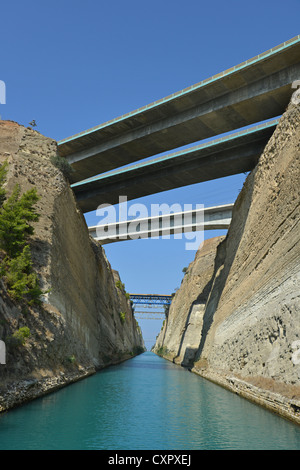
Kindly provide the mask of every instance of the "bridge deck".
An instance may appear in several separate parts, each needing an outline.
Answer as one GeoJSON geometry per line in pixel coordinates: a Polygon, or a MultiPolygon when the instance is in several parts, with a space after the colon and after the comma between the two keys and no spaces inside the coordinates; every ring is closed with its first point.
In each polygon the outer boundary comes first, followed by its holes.
{"type": "Polygon", "coordinates": [[[291,83],[300,77],[300,35],[249,60],[174,94],[98,126],[60,141],[58,145],[60,155],[67,158],[75,170],[73,182],[82,180],[115,168],[188,144],[281,115],[288,104],[292,93],[291,83]]]}
{"type": "Polygon", "coordinates": [[[130,299],[136,304],[140,305],[144,304],[163,305],[168,305],[171,303],[173,296],[171,295],[167,295],[147,294],[128,294],[130,295],[130,299]]]}
{"type": "Polygon", "coordinates": [[[228,229],[230,225],[232,216],[232,212],[234,204],[225,204],[227,205],[217,206],[206,208],[203,207],[181,212],[170,212],[144,218],[139,218],[123,221],[117,221],[106,224],[99,224],[96,226],[87,227],[91,236],[102,244],[106,244],[128,240],[134,240],[140,238],[156,238],[162,236],[168,236],[172,235],[205,230],[217,230],[228,229]]]}
{"type": "Polygon", "coordinates": [[[186,150],[166,155],[108,173],[73,184],[72,187],[79,205],[84,212],[95,210],[102,203],[118,204],[120,195],[126,195],[128,200],[184,186],[235,174],[252,170],[255,166],[261,153],[278,124],[278,118],[266,123],[195,146],[186,150]]]}

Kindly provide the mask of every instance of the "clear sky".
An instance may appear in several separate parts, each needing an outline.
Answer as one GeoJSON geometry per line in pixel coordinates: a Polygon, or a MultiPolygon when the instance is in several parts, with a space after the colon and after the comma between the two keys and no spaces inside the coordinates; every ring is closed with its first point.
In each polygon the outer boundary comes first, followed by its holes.
{"type": "MultiPolygon", "coordinates": [[[[138,0],[87,0],[83,1],[73,0],[32,0],[28,2],[12,0],[1,5],[1,32],[0,77],[6,84],[6,105],[0,104],[0,116],[27,126],[31,120],[36,119],[38,131],[47,136],[59,140],[110,120],[185,88],[257,55],[299,34],[300,0],[254,0],[248,2],[237,0],[206,2],[199,0],[154,0],[148,1],[138,0]]],[[[185,250],[186,239],[179,240],[137,240],[106,245],[105,250],[112,267],[118,270],[128,292],[169,294],[179,287],[183,276],[182,269],[194,259],[195,251],[185,250]]],[[[245,180],[245,175],[238,175],[150,196],[132,202],[143,202],[149,207],[152,203],[202,204],[206,206],[234,202],[245,180]]],[[[139,320],[148,348],[152,345],[161,326],[161,321],[139,320]]],[[[88,225],[99,223],[94,212],[87,215],[88,225]]],[[[226,232],[213,231],[204,233],[206,239],[226,232]]]]}

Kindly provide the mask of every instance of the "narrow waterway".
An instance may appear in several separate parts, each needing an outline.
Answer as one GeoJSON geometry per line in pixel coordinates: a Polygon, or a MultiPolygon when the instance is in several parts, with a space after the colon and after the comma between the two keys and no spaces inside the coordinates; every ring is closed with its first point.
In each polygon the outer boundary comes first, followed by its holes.
{"type": "Polygon", "coordinates": [[[84,380],[4,414],[0,416],[0,449],[22,449],[113,450],[171,450],[218,449],[300,449],[300,427],[281,418],[197,376],[151,353],[147,352],[117,366],[108,368],[84,380]]]}

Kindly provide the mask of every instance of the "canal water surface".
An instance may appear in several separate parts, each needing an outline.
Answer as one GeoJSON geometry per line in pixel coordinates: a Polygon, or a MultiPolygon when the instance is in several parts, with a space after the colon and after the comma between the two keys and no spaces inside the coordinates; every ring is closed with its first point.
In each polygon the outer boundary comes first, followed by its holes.
{"type": "Polygon", "coordinates": [[[108,368],[86,379],[4,414],[0,415],[0,449],[27,450],[33,449],[94,450],[189,450],[240,449],[244,450],[283,449],[300,450],[300,427],[273,414],[204,379],[149,352],[141,355],[119,365],[108,368]]]}

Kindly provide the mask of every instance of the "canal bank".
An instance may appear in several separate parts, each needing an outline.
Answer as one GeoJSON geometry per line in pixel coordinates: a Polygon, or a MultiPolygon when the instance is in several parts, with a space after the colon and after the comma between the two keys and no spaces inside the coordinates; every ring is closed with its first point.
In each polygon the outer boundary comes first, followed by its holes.
{"type": "Polygon", "coordinates": [[[1,415],[0,420],[0,449],[5,450],[179,450],[273,450],[281,449],[300,450],[300,427],[289,422],[206,380],[150,352],[147,352],[119,365],[109,367],[81,381],[1,415]]]}

